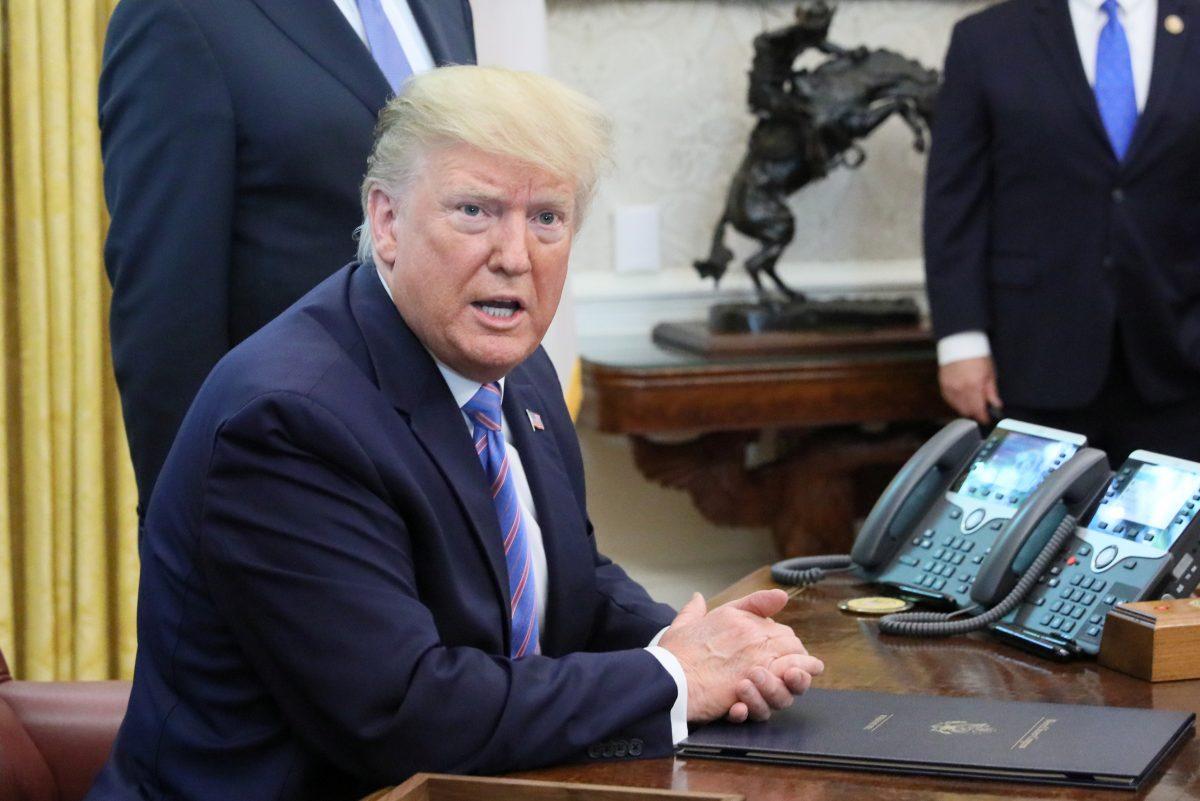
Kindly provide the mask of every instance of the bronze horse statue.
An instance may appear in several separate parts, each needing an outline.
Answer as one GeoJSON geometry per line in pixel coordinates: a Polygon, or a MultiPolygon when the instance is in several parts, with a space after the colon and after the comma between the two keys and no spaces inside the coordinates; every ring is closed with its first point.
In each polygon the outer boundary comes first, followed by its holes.
{"type": "Polygon", "coordinates": [[[786,197],[839,166],[858,167],[866,156],[857,143],[895,113],[914,132],[913,148],[923,153],[939,81],[938,73],[891,50],[842,49],[825,40],[833,10],[820,0],[810,1],[797,7],[797,25],[763,34],[755,39],[756,57],[751,73],[750,106],[760,118],[749,139],[748,151],[731,182],[723,214],[716,226],[709,258],[693,263],[700,275],[720,281],[734,255],[724,243],[726,225],[760,242],[762,247],[743,264],[754,282],[760,302],[772,301],[760,277],[764,272],[788,300],[803,301],[805,296],[787,286],[775,271],[776,262],[795,234],[795,225],[786,197]],[[796,56],[813,46],[831,57],[813,70],[792,70],[796,56]]]}

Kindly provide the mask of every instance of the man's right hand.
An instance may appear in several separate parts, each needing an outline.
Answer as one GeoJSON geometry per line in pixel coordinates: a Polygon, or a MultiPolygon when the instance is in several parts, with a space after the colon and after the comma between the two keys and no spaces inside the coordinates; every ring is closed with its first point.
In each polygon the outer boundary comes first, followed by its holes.
{"type": "Polygon", "coordinates": [[[769,619],[786,605],[788,598],[783,590],[763,590],[728,603],[709,612],[702,597],[697,593],[680,612],[658,643],[678,659],[687,680],[687,716],[690,723],[707,722],[728,715],[731,720],[766,719],[772,710],[791,705],[793,695],[802,693],[824,668],[822,661],[809,655],[791,629],[769,619]]]}
{"type": "Polygon", "coordinates": [[[986,356],[955,361],[940,366],[938,375],[942,396],[951,407],[960,414],[986,425],[992,421],[989,406],[999,410],[1003,405],[998,393],[994,364],[991,356],[986,356]]]}

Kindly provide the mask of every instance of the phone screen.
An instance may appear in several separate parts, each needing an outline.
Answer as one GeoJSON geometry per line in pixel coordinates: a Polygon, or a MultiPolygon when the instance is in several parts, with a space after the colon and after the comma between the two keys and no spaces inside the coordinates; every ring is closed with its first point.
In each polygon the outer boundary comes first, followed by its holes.
{"type": "Polygon", "coordinates": [[[1195,514],[1200,500],[1200,474],[1165,465],[1153,464],[1130,459],[1114,477],[1087,528],[1132,541],[1146,543],[1166,552],[1195,514]]]}
{"type": "Polygon", "coordinates": [[[1079,449],[1077,445],[1030,434],[998,428],[991,434],[965,474],[960,475],[950,490],[983,500],[1018,505],[1040,484],[1047,474],[1059,466],[1079,449]]]}

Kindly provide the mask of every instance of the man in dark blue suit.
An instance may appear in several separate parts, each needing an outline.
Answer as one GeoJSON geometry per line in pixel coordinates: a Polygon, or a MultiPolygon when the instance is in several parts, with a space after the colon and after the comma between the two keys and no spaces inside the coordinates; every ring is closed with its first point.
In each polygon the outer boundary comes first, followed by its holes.
{"type": "Polygon", "coordinates": [[[495,773],[568,760],[668,755],[691,721],[761,719],[791,702],[823,668],[789,629],[768,619],[788,601],[782,590],[756,593],[709,612],[698,595],[675,617],[597,551],[587,514],[580,453],[552,366],[539,345],[560,299],[571,245],[607,147],[607,123],[592,102],[544,77],[474,67],[452,67],[420,75],[383,112],[363,189],[363,254],[222,359],[204,384],[182,425],[147,512],[138,613],[139,647],[129,708],[111,757],[89,799],[351,799],[422,770],[495,773]]]}
{"type": "Polygon", "coordinates": [[[447,63],[472,63],[476,56],[468,0],[121,0],[108,27],[99,93],[105,192],[112,219],[104,254],[113,290],[111,321],[112,353],[142,512],[182,419],[204,377],[231,347],[249,336],[352,257],[354,248],[350,233],[359,220],[358,188],[378,111],[407,74],[447,63]]]}
{"type": "Polygon", "coordinates": [[[1136,447],[1200,459],[1200,140],[1200,3],[1189,0],[1008,0],[959,22],[952,35],[934,124],[926,190],[925,251],[929,298],[939,349],[943,395],[960,413],[985,421],[992,405],[1007,415],[1085,433],[1117,463],[1136,447]]]}

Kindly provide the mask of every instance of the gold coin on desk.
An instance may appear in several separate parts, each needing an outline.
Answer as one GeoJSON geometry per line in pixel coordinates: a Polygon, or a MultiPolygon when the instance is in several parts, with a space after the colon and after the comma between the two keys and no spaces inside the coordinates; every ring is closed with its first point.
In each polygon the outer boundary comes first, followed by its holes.
{"type": "Polygon", "coordinates": [[[865,615],[884,615],[906,611],[912,607],[912,603],[896,598],[881,596],[868,596],[850,599],[841,602],[837,605],[842,611],[865,615]]]}

